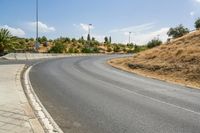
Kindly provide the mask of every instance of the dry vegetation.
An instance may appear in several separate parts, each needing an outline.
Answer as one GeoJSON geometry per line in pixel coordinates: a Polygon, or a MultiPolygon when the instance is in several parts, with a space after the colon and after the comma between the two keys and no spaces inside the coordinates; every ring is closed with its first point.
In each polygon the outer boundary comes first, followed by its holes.
{"type": "Polygon", "coordinates": [[[108,62],[115,67],[120,68],[124,70],[133,72],[139,74],[155,78],[183,84],[194,87],[200,87],[200,31],[195,31],[175,40],[152,49],[139,53],[137,55],[128,58],[114,59],[108,62]]]}

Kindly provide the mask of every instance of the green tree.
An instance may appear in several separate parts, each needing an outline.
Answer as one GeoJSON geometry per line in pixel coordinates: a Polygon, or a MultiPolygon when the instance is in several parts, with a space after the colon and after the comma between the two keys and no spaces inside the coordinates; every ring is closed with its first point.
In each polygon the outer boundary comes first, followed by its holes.
{"type": "Polygon", "coordinates": [[[12,36],[8,29],[6,29],[2,28],[1,30],[0,28],[0,53],[4,53],[4,50],[7,48],[11,47],[12,39],[11,40],[12,36]]]}
{"type": "Polygon", "coordinates": [[[95,41],[95,39],[96,38],[92,37],[92,41],[95,41]]]}
{"type": "Polygon", "coordinates": [[[129,49],[133,49],[134,45],[132,42],[131,44],[127,44],[127,46],[129,49]]]}
{"type": "Polygon", "coordinates": [[[49,40],[44,36],[40,37],[39,36],[38,40],[40,44],[43,44],[47,42],[49,40]]]}
{"type": "Polygon", "coordinates": [[[72,40],[70,38],[66,37],[64,39],[64,43],[68,43],[72,40]]]}
{"type": "Polygon", "coordinates": [[[76,43],[76,39],[74,38],[72,38],[72,42],[76,43]]]}
{"type": "Polygon", "coordinates": [[[109,41],[108,37],[105,37],[104,39],[104,43],[107,44],[109,43],[109,41]]]}
{"type": "Polygon", "coordinates": [[[180,25],[174,28],[170,28],[168,32],[167,33],[169,37],[171,37],[176,38],[181,37],[188,33],[189,33],[189,29],[184,27],[181,23],[180,25]]]}
{"type": "Polygon", "coordinates": [[[200,29],[200,18],[198,18],[195,22],[195,27],[196,29],[200,29]]]}
{"type": "Polygon", "coordinates": [[[154,39],[152,40],[147,43],[147,47],[150,48],[152,48],[158,46],[162,44],[162,41],[158,39],[154,39]]]}
{"type": "Polygon", "coordinates": [[[87,39],[87,41],[90,41],[91,39],[90,34],[88,34],[87,39]]]}

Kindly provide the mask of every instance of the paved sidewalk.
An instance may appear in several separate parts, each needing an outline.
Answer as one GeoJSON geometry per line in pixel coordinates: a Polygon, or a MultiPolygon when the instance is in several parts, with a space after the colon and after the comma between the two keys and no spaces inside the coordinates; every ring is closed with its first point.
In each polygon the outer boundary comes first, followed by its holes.
{"type": "Polygon", "coordinates": [[[0,65],[0,133],[44,133],[44,131],[38,120],[34,114],[34,113],[27,100],[20,82],[20,73],[24,66],[25,65],[0,65]]]}

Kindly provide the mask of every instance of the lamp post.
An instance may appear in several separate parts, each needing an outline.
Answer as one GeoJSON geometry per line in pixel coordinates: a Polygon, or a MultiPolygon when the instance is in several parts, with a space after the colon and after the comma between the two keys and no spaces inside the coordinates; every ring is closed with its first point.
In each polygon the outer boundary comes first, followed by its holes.
{"type": "Polygon", "coordinates": [[[90,36],[91,28],[92,24],[88,24],[88,33],[90,36]]]}
{"type": "Polygon", "coordinates": [[[129,45],[131,42],[131,36],[132,32],[129,32],[129,45]]]}
{"type": "Polygon", "coordinates": [[[39,19],[38,10],[38,0],[36,0],[36,36],[35,49],[37,51],[39,46],[38,35],[38,23],[39,19]]]}

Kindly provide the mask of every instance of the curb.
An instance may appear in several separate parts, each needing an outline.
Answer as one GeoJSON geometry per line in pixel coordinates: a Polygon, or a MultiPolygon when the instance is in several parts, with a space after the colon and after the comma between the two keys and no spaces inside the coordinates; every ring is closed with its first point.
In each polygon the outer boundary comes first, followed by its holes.
{"type": "Polygon", "coordinates": [[[60,58],[68,57],[83,56],[95,56],[110,55],[108,54],[97,53],[81,54],[83,53],[77,54],[39,54],[23,53],[10,53],[10,54],[3,56],[0,58],[4,58],[8,60],[32,60],[41,59],[60,58]],[[27,56],[28,55],[30,56],[27,56]]]}
{"type": "Polygon", "coordinates": [[[51,116],[47,111],[40,101],[33,89],[30,81],[29,74],[29,73],[31,69],[31,68],[35,65],[31,66],[27,68],[25,68],[23,76],[24,88],[24,90],[33,109],[35,114],[43,128],[46,133],[64,133],[61,129],[56,123],[51,116]]]}

